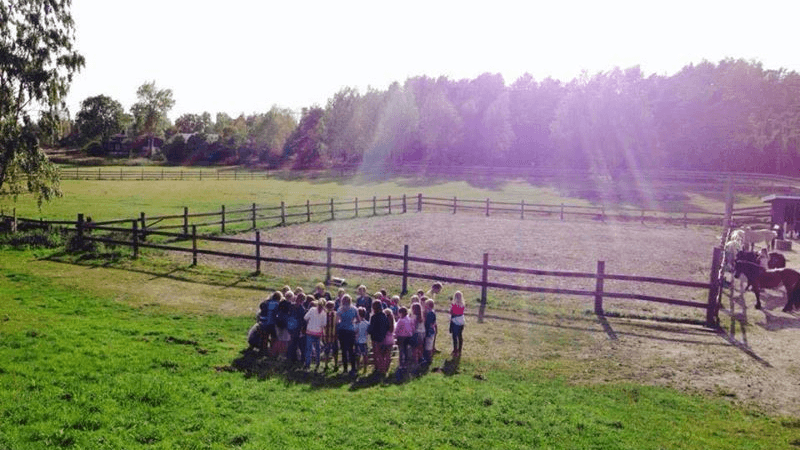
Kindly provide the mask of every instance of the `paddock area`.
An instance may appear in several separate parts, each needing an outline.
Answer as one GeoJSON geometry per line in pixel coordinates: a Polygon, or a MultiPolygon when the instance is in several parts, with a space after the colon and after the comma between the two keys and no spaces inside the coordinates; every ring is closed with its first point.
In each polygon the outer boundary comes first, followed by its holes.
{"type": "MultiPolygon", "coordinates": [[[[573,358],[586,364],[585,378],[573,382],[624,382],[635,379],[645,383],[675,387],[722,396],[736,402],[751,403],[770,411],[786,414],[800,414],[800,392],[797,388],[797,360],[800,356],[800,319],[797,312],[789,314],[780,311],[785,301],[781,291],[769,290],[763,293],[764,310],[755,310],[753,292],[741,293],[724,288],[719,331],[674,319],[704,320],[704,310],[635,300],[605,300],[605,311],[611,314],[603,320],[592,314],[592,297],[523,293],[491,289],[486,325],[475,325],[477,304],[470,304],[466,340],[469,353],[488,352],[501,359],[573,358]],[[562,340],[566,334],[577,340],[571,352],[542,353],[540,340],[562,340]],[[534,338],[538,345],[527,345],[534,338]]],[[[713,247],[719,243],[719,228],[626,223],[535,221],[521,221],[507,218],[427,213],[402,215],[262,229],[262,240],[321,246],[330,235],[335,247],[402,253],[402,244],[408,244],[412,255],[479,263],[483,253],[488,251],[492,263],[548,270],[593,272],[597,260],[606,260],[606,273],[647,276],[703,282],[708,282],[713,247]]],[[[703,290],[637,282],[628,289],[653,295],[700,300],[708,294],[703,290]]],[[[261,268],[265,273],[283,274],[293,279],[323,279],[325,267],[267,264],[261,268]]],[[[400,280],[396,277],[377,278],[364,273],[332,273],[348,279],[348,289],[365,279],[371,291],[383,288],[399,294],[400,280]]],[[[579,286],[589,290],[592,280],[523,276],[514,281],[533,286],[579,286]]],[[[420,265],[413,270],[479,279],[481,271],[420,265]]],[[[251,270],[253,261],[201,256],[199,263],[251,270]]],[[[336,255],[336,261],[379,267],[395,267],[398,261],[383,261],[348,255],[336,255]]],[[[311,259],[309,252],[290,250],[271,251],[269,256],[311,259]]],[[[800,267],[800,259],[794,251],[784,252],[789,267],[800,267]]],[[[429,280],[410,280],[410,289],[428,288],[429,280]]],[[[465,287],[445,283],[444,295],[465,287]]],[[[174,254],[176,260],[186,261],[187,254],[174,254]]],[[[249,246],[233,249],[228,250],[251,251],[249,246]]],[[[324,253],[313,256],[324,262],[324,253]]],[[[252,232],[240,235],[252,239],[252,232]]]]}
{"type": "MultiPolygon", "coordinates": [[[[595,273],[598,261],[605,261],[605,274],[653,277],[708,283],[713,247],[718,241],[718,230],[713,227],[687,227],[659,224],[588,221],[576,222],[544,221],[522,221],[506,217],[459,216],[443,213],[410,213],[401,215],[306,224],[261,230],[261,241],[317,246],[325,246],[327,237],[331,237],[333,247],[390,253],[403,255],[403,245],[408,244],[410,256],[477,264],[481,264],[484,253],[489,253],[489,264],[537,270],[595,273]]],[[[516,292],[489,288],[489,311],[494,308],[530,311],[560,309],[576,312],[592,310],[594,298],[589,296],[516,292]]],[[[705,310],[636,300],[618,300],[604,299],[604,309],[608,312],[629,315],[705,320],[705,310]]],[[[706,303],[708,290],[639,282],[605,280],[605,291],[632,293],[706,303]]],[[[595,290],[595,279],[589,278],[504,274],[489,271],[490,282],[556,289],[595,290]]],[[[382,288],[399,295],[402,277],[373,275],[365,272],[333,270],[332,276],[346,279],[349,285],[366,284],[371,292],[382,288]]],[[[481,270],[412,262],[409,272],[480,281],[481,270]]],[[[325,276],[325,268],[271,263],[263,263],[262,271],[269,274],[322,280],[325,276]]],[[[357,266],[401,270],[403,261],[336,253],[333,262],[357,266]]],[[[260,256],[325,262],[325,252],[264,247],[260,256]]],[[[200,255],[199,264],[241,268],[254,268],[253,261],[200,255]]],[[[215,243],[207,248],[246,254],[253,254],[253,246],[215,243]]],[[[457,289],[467,291],[470,302],[479,297],[479,291],[468,286],[445,283],[446,295],[457,289]]],[[[410,279],[408,288],[412,290],[429,286],[430,280],[410,279]]],[[[253,239],[254,232],[237,236],[244,239],[253,239]]]]}

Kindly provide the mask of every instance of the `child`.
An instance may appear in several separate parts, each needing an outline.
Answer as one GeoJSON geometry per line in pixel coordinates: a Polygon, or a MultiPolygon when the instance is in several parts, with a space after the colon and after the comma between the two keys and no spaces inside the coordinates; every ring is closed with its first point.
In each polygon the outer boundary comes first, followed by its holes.
{"type": "Polygon", "coordinates": [[[305,302],[305,294],[301,294],[294,297],[294,303],[291,307],[287,321],[287,329],[290,335],[290,342],[288,347],[287,356],[288,360],[293,363],[298,361],[298,349],[301,352],[300,361],[305,361],[305,338],[303,334],[305,321],[304,318],[306,311],[302,304],[305,302]]]}
{"type": "Polygon", "coordinates": [[[334,302],[335,304],[334,310],[338,311],[341,305],[341,301],[343,297],[346,293],[345,289],[341,288],[339,288],[337,292],[337,296],[334,302]]]}
{"type": "Polygon", "coordinates": [[[341,300],[341,305],[336,314],[338,326],[337,330],[338,338],[342,353],[343,368],[343,372],[348,372],[348,363],[351,367],[350,374],[352,376],[356,374],[356,357],[354,353],[355,335],[355,330],[354,323],[357,313],[356,309],[351,305],[352,301],[350,295],[344,294],[341,300]]]}
{"type": "Polygon", "coordinates": [[[399,307],[400,297],[397,295],[391,296],[389,308],[391,309],[394,316],[397,317],[399,311],[399,307]]]}
{"type": "Polygon", "coordinates": [[[389,321],[383,310],[381,300],[375,299],[372,305],[373,313],[371,317],[368,332],[371,338],[373,346],[373,358],[375,366],[375,371],[380,374],[385,374],[384,367],[384,342],[389,329],[389,321]]]}
{"type": "Polygon", "coordinates": [[[275,291],[270,297],[259,305],[260,311],[258,319],[264,338],[263,348],[259,349],[265,351],[277,342],[277,335],[275,325],[275,319],[279,302],[284,298],[280,291],[275,291]]]}
{"type": "Polygon", "coordinates": [[[355,326],[356,332],[356,358],[361,357],[363,361],[362,366],[365,373],[368,365],[368,353],[367,342],[369,322],[368,323],[366,310],[363,306],[357,309],[358,313],[357,321],[355,326]]]}
{"type": "Polygon", "coordinates": [[[333,354],[334,364],[333,371],[338,371],[338,355],[337,334],[336,311],[334,310],[335,304],[332,300],[325,303],[326,313],[326,324],[324,328],[322,337],[323,351],[325,355],[325,369],[327,372],[329,359],[333,354]]]}
{"type": "Polygon", "coordinates": [[[383,312],[387,319],[388,326],[381,349],[381,363],[382,373],[388,373],[391,362],[392,352],[395,342],[394,334],[395,326],[394,316],[390,308],[385,308],[383,312]]]}
{"type": "Polygon", "coordinates": [[[416,367],[422,361],[422,351],[424,346],[425,336],[425,326],[421,303],[418,302],[411,305],[411,312],[412,310],[411,320],[414,325],[414,336],[412,339],[413,346],[412,347],[412,364],[416,367]]]}
{"type": "Polygon", "coordinates": [[[433,345],[437,331],[436,316],[434,308],[435,306],[433,299],[427,299],[425,302],[425,316],[424,320],[425,328],[425,341],[423,355],[423,364],[428,365],[432,363],[433,345]]]}
{"type": "Polygon", "coordinates": [[[275,326],[277,338],[271,350],[271,355],[274,357],[285,356],[288,350],[289,342],[291,338],[287,328],[291,304],[285,297],[279,303],[275,319],[275,326]]]}
{"type": "Polygon", "coordinates": [[[406,307],[400,307],[398,310],[399,319],[396,324],[394,333],[398,348],[398,361],[400,369],[408,369],[409,351],[411,342],[411,338],[415,331],[415,326],[411,319],[408,316],[406,307]]]}
{"type": "Polygon", "coordinates": [[[314,306],[305,314],[304,318],[307,323],[306,332],[306,352],[304,369],[309,370],[312,357],[312,350],[315,350],[316,360],[316,369],[318,369],[320,364],[320,342],[327,320],[327,316],[324,310],[324,304],[322,300],[318,300],[314,306]]]}
{"type": "Polygon", "coordinates": [[[443,286],[440,282],[434,282],[428,292],[428,296],[433,299],[435,299],[436,295],[440,293],[443,286]]]}
{"type": "Polygon", "coordinates": [[[320,282],[315,287],[315,289],[312,295],[317,300],[324,299],[325,302],[332,300],[331,295],[325,289],[325,285],[320,282]]]}
{"type": "Polygon", "coordinates": [[[367,288],[363,285],[358,285],[357,291],[356,308],[364,308],[366,316],[364,319],[368,321],[370,317],[371,306],[372,300],[367,294],[367,288]]]}
{"type": "Polygon", "coordinates": [[[759,264],[765,269],[769,269],[769,256],[768,251],[766,248],[762,248],[759,254],[758,259],[759,264]]]}
{"type": "Polygon", "coordinates": [[[465,324],[464,314],[465,306],[463,299],[463,295],[460,291],[456,291],[453,296],[453,301],[451,305],[450,313],[451,317],[450,322],[450,333],[452,334],[453,344],[453,351],[452,356],[456,357],[460,357],[463,344],[463,331],[465,324]]]}

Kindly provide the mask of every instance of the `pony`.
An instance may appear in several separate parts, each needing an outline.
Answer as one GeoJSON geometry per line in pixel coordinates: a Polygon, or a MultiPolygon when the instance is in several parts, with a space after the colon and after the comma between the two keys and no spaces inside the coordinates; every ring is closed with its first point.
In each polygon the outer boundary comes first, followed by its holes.
{"type": "MultiPolygon", "coordinates": [[[[771,269],[786,268],[786,259],[781,253],[775,252],[769,252],[768,257],[767,268],[771,269]]],[[[742,260],[760,264],[760,257],[756,252],[746,251],[738,251],[735,256],[735,260],[742,260]]]]}
{"type": "Polygon", "coordinates": [[[745,249],[753,250],[755,243],[764,242],[766,249],[772,249],[773,244],[775,239],[777,239],[777,233],[772,230],[766,230],[762,229],[758,230],[750,229],[743,229],[744,233],[744,237],[743,241],[745,249]]]}
{"type": "Polygon", "coordinates": [[[757,302],[755,308],[760,309],[762,308],[760,300],[760,290],[764,288],[775,288],[781,285],[785,287],[787,295],[787,303],[783,310],[790,311],[793,304],[793,291],[797,288],[800,281],[800,273],[792,269],[785,268],[779,269],[765,269],[756,263],[742,260],[737,260],[734,266],[735,270],[734,277],[738,279],[741,274],[745,275],[755,294],[757,302]]]}

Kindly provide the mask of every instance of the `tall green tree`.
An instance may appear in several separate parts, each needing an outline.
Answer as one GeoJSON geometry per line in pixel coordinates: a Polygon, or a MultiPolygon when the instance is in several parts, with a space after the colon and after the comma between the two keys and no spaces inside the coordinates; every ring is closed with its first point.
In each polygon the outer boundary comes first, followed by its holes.
{"type": "Polygon", "coordinates": [[[301,120],[297,127],[287,139],[284,148],[284,155],[288,157],[294,157],[294,168],[305,168],[320,167],[326,163],[322,159],[325,148],[323,140],[324,136],[324,123],[323,121],[324,111],[321,107],[303,108],[301,120]]]}
{"type": "Polygon", "coordinates": [[[80,110],[76,115],[76,124],[81,142],[87,142],[94,139],[99,138],[103,141],[107,141],[112,135],[123,131],[126,123],[125,114],[123,107],[119,102],[106,95],[96,95],[98,96],[89,97],[82,101],[80,110]]]}
{"type": "Polygon", "coordinates": [[[134,117],[136,128],[138,132],[147,134],[148,138],[148,146],[152,151],[153,145],[153,137],[162,133],[169,125],[168,112],[174,105],[173,93],[171,89],[158,89],[154,81],[143,83],[137,90],[137,95],[138,101],[130,108],[134,117]]]}
{"type": "Polygon", "coordinates": [[[34,193],[40,203],[60,194],[58,186],[58,171],[47,159],[39,146],[36,131],[36,123],[30,114],[37,109],[54,111],[63,106],[63,99],[66,95],[73,76],[84,64],[84,59],[74,48],[74,23],[70,12],[71,2],[67,0],[5,0],[0,3],[0,194],[16,195],[25,192],[34,193]]]}

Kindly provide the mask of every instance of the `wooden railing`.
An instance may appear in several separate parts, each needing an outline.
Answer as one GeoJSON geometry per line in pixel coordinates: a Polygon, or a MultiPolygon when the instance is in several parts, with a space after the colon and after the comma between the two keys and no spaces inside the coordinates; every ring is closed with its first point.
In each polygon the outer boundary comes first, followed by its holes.
{"type": "Polygon", "coordinates": [[[191,225],[189,234],[154,230],[143,231],[139,227],[139,220],[129,220],[130,227],[110,226],[84,222],[83,215],[79,215],[77,222],[66,222],[30,221],[31,226],[66,225],[77,233],[79,242],[98,242],[106,244],[131,247],[134,259],[139,256],[140,249],[147,248],[190,254],[193,266],[197,264],[199,254],[253,261],[255,272],[260,273],[263,263],[285,264],[324,268],[326,281],[331,281],[331,269],[336,269],[395,276],[401,279],[401,292],[404,296],[408,291],[408,279],[423,279],[479,287],[481,290],[479,320],[483,320],[486,306],[488,289],[594,297],[594,312],[604,315],[603,298],[629,299],[703,309],[706,313],[706,325],[712,327],[718,323],[717,317],[719,281],[718,277],[722,253],[717,247],[713,251],[710,278],[708,283],[652,277],[614,274],[605,273],[605,261],[597,261],[597,272],[578,272],[556,271],[495,265],[489,263],[489,253],[484,253],[481,263],[458,262],[410,255],[409,246],[404,244],[403,254],[398,254],[334,247],[330,236],[324,246],[302,245],[262,241],[260,231],[256,231],[254,239],[198,235],[196,225],[191,225]],[[686,287],[708,290],[708,300],[704,302],[625,292],[608,291],[604,286],[605,280],[612,280],[686,287]],[[568,289],[537,286],[526,286],[492,281],[492,273],[505,274],[520,274],[559,278],[583,278],[595,280],[595,290],[568,289]],[[436,273],[412,272],[409,268],[410,263],[421,263],[441,267],[451,267],[479,271],[480,275],[473,278],[459,278],[436,273]],[[334,260],[335,254],[347,254],[382,260],[394,260],[402,263],[401,270],[341,263],[334,260]],[[262,248],[273,248],[302,250],[326,256],[324,262],[317,260],[270,257],[262,255],[262,248]],[[253,252],[241,253],[199,248],[199,243],[214,242],[252,246],[253,252]],[[146,241],[145,234],[161,236],[175,240],[187,240],[192,244],[188,247],[146,241]],[[130,239],[120,239],[119,234],[126,234],[130,239]],[[101,231],[115,235],[100,235],[101,231]]]}

